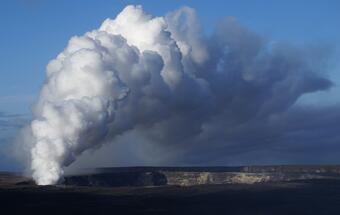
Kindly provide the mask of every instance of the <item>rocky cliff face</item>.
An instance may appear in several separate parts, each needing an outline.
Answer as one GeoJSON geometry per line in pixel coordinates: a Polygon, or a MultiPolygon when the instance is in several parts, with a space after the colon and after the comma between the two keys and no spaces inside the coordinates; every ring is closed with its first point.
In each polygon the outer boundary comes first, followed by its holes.
{"type": "Polygon", "coordinates": [[[246,173],[242,172],[228,173],[199,172],[163,172],[166,177],[168,185],[174,185],[189,186],[205,184],[249,184],[271,182],[289,181],[300,180],[318,179],[329,178],[335,178],[333,177],[318,174],[302,173],[246,173]]]}
{"type": "Polygon", "coordinates": [[[245,167],[158,167],[146,167],[124,168],[113,168],[95,169],[95,173],[66,176],[63,183],[67,185],[88,186],[153,186],[170,185],[189,186],[207,184],[248,184],[274,182],[319,179],[340,179],[340,166],[247,166],[245,167]]]}

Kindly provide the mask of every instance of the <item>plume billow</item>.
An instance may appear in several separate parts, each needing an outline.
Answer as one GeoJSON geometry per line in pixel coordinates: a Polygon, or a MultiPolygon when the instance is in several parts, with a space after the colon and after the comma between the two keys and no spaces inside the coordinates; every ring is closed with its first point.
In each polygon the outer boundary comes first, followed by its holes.
{"type": "Polygon", "coordinates": [[[154,17],[144,12],[141,6],[128,6],[114,19],[108,19],[97,29],[80,36],[72,37],[64,51],[48,64],[46,72],[46,80],[34,109],[34,119],[27,131],[33,135],[24,143],[30,146],[31,168],[33,177],[38,185],[56,184],[63,177],[63,169],[77,159],[84,151],[100,147],[104,143],[113,142],[118,135],[128,135],[132,130],[161,145],[175,145],[175,148],[183,148],[184,154],[178,161],[193,160],[199,155],[201,160],[208,160],[212,155],[221,156],[226,151],[238,151],[266,143],[255,140],[270,137],[273,141],[290,129],[282,129],[282,120],[290,120],[290,108],[303,94],[331,88],[332,83],[320,73],[321,68],[314,65],[312,60],[306,59],[303,50],[270,42],[241,26],[232,18],[225,19],[211,36],[206,36],[202,31],[194,9],[184,7],[163,17],[154,17]]]}

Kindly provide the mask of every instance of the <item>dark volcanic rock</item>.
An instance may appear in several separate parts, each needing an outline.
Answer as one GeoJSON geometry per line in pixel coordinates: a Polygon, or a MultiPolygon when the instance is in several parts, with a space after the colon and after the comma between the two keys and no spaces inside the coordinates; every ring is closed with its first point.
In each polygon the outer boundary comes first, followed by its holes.
{"type": "Polygon", "coordinates": [[[217,214],[252,214],[267,215],[278,214],[282,215],[293,214],[340,214],[339,200],[340,196],[340,180],[313,180],[294,182],[245,184],[205,185],[185,187],[176,186],[144,187],[105,188],[101,187],[39,186],[0,187],[1,214],[115,214],[122,214],[127,215],[131,214],[164,215],[217,214]]]}
{"type": "Polygon", "coordinates": [[[189,186],[207,184],[247,184],[273,182],[294,181],[298,180],[321,179],[336,179],[340,178],[340,166],[246,166],[244,167],[137,167],[115,168],[101,168],[90,171],[90,174],[83,174],[65,177],[63,184],[67,185],[86,186],[106,186],[110,187],[129,186],[151,186],[172,185],[189,186]]]}
{"type": "Polygon", "coordinates": [[[182,214],[186,215],[193,214],[265,214],[340,214],[340,180],[337,173],[338,167],[299,167],[239,167],[237,171],[226,168],[201,168],[150,168],[122,168],[96,169],[96,173],[71,176],[65,178],[64,185],[46,186],[39,186],[33,185],[31,180],[18,174],[8,173],[0,173],[0,194],[1,214],[128,214],[138,214],[159,215],[182,214]],[[198,186],[172,186],[168,184],[183,185],[200,185],[198,186]],[[169,186],[153,186],[166,184],[169,186]],[[81,186],[68,186],[70,185],[83,185],[81,186]]]}
{"type": "Polygon", "coordinates": [[[67,185],[88,186],[105,186],[109,187],[132,186],[159,186],[167,184],[167,179],[163,173],[154,171],[153,172],[133,171],[124,171],[122,172],[110,172],[112,173],[107,172],[94,174],[81,175],[69,176],[64,178],[63,184],[67,185]]]}

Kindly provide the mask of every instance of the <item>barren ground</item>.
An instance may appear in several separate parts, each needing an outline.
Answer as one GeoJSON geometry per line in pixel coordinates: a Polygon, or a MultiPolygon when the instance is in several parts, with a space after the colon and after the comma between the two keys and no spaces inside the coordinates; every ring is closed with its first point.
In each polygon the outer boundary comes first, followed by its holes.
{"type": "Polygon", "coordinates": [[[187,187],[173,186],[149,187],[118,187],[114,188],[102,187],[52,186],[37,186],[26,182],[28,179],[8,173],[1,173],[0,178],[0,203],[4,214],[129,214],[187,214],[268,214],[340,214],[340,180],[332,180],[328,179],[300,181],[296,182],[264,183],[249,185],[238,184],[220,185],[204,185],[187,187]]]}

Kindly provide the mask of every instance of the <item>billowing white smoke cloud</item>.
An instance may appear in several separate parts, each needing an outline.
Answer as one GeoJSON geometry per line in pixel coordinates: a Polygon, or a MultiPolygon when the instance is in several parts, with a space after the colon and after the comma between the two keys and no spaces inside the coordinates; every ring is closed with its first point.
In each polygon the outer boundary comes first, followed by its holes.
{"type": "Polygon", "coordinates": [[[69,165],[85,150],[98,147],[103,143],[112,141],[114,137],[133,129],[145,131],[146,135],[164,144],[184,144],[197,143],[199,148],[204,141],[216,149],[217,138],[234,143],[236,139],[231,136],[240,134],[241,129],[254,125],[255,120],[264,121],[285,110],[294,103],[299,96],[306,92],[310,92],[327,88],[330,84],[328,80],[321,78],[311,70],[297,51],[291,50],[287,51],[285,47],[269,45],[261,38],[241,27],[232,18],[225,20],[210,39],[203,36],[194,10],[186,7],[162,17],[153,17],[145,13],[141,6],[127,6],[114,20],[106,19],[100,28],[79,37],[73,37],[64,51],[47,65],[47,77],[34,111],[35,117],[31,124],[31,167],[35,181],[41,185],[56,184],[63,175],[63,167],[69,165]],[[243,122],[250,122],[247,127],[243,122]]]}

